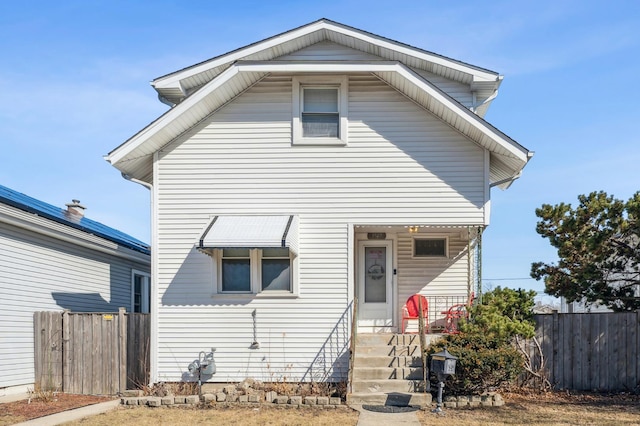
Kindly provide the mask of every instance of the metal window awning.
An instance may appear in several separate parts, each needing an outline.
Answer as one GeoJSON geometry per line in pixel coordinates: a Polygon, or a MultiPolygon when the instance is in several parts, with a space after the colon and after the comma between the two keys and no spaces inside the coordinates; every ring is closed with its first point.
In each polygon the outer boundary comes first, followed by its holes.
{"type": "Polygon", "coordinates": [[[221,248],[289,248],[291,252],[298,254],[298,217],[293,215],[283,215],[281,216],[215,216],[201,237],[199,243],[199,248],[203,250],[221,248]]]}

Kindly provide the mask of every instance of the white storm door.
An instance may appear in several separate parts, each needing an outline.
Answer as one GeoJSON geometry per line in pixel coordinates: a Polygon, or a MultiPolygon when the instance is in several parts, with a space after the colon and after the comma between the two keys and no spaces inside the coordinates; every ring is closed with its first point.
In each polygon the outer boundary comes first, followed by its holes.
{"type": "Polygon", "coordinates": [[[375,240],[371,241],[361,241],[358,246],[358,327],[373,327],[373,331],[386,331],[380,328],[393,327],[393,244],[391,240],[375,240]]]}

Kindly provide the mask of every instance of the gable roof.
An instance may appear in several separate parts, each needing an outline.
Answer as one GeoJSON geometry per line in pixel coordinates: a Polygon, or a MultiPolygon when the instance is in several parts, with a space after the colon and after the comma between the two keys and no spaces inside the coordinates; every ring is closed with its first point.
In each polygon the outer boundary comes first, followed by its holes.
{"type": "Polygon", "coordinates": [[[186,134],[212,114],[266,76],[281,73],[368,73],[376,76],[447,123],[469,139],[490,152],[490,183],[504,188],[508,187],[521,171],[531,157],[532,153],[461,104],[412,69],[419,68],[473,85],[486,85],[494,96],[501,79],[497,73],[476,67],[323,19],[307,25],[156,79],[153,83],[161,96],[176,94],[179,103],[131,138],[104,157],[126,176],[152,183],[152,155],[163,147],[186,134]],[[348,61],[321,61],[271,60],[331,37],[337,42],[394,60],[348,61]]]}
{"type": "Polygon", "coordinates": [[[251,60],[268,61],[286,55],[322,41],[329,41],[377,56],[384,60],[398,61],[410,67],[420,69],[466,84],[472,84],[476,90],[485,92],[490,96],[499,86],[502,78],[498,73],[380,36],[323,18],[316,21],[185,68],[154,79],[151,83],[161,98],[170,103],[176,104],[217,76],[238,60],[251,60]]]}
{"type": "Polygon", "coordinates": [[[71,214],[66,210],[28,196],[1,185],[0,186],[0,203],[2,203],[56,222],[108,240],[135,251],[142,253],[146,255],[150,255],[150,246],[142,242],[127,234],[87,218],[75,216],[71,214]]]}

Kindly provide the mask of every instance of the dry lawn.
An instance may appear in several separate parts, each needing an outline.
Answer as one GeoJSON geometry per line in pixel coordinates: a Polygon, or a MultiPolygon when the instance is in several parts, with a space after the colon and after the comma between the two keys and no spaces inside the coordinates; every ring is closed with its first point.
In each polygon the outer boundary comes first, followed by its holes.
{"type": "MultiPolygon", "coordinates": [[[[415,412],[422,425],[481,425],[640,425],[640,396],[604,396],[584,394],[578,395],[569,395],[561,393],[550,393],[541,395],[505,394],[506,406],[498,408],[454,409],[445,409],[445,416],[439,416],[427,411],[415,412]]],[[[287,408],[272,406],[218,406],[211,408],[153,408],[124,406],[107,413],[68,424],[85,426],[100,425],[127,425],[146,426],[208,424],[241,425],[315,425],[345,426],[356,425],[359,413],[347,409],[287,408]]],[[[23,419],[0,416],[0,425],[12,424],[23,419]]]]}
{"type": "Polygon", "coordinates": [[[108,425],[125,425],[148,426],[173,425],[203,425],[207,424],[234,425],[284,425],[343,426],[356,425],[358,418],[358,413],[348,409],[288,408],[260,406],[261,407],[228,407],[202,408],[173,408],[122,407],[104,414],[69,423],[67,425],[99,426],[108,425]]]}
{"type": "Polygon", "coordinates": [[[640,425],[640,396],[606,396],[582,394],[578,395],[569,395],[561,393],[549,393],[541,395],[525,395],[511,394],[505,395],[506,405],[500,408],[482,409],[445,409],[445,416],[438,416],[430,412],[421,411],[418,415],[422,424],[467,426],[474,425],[626,425],[640,425]]]}
{"type": "MultiPolygon", "coordinates": [[[[427,411],[420,411],[415,414],[423,425],[454,425],[458,426],[485,425],[640,425],[640,396],[626,396],[570,395],[559,393],[550,393],[542,395],[523,395],[513,394],[505,396],[506,405],[500,408],[448,409],[443,417],[427,411]]],[[[121,408],[108,413],[70,424],[88,426],[114,424],[144,426],[200,424],[251,425],[324,425],[339,426],[356,425],[359,413],[348,410],[329,410],[302,408],[263,407],[219,407],[207,409],[179,408],[121,408]]]]}

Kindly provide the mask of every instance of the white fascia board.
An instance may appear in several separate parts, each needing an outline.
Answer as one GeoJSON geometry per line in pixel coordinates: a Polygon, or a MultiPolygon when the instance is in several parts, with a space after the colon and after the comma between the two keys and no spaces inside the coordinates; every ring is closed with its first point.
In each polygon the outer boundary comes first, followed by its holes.
{"type": "Polygon", "coordinates": [[[235,66],[244,71],[275,73],[345,73],[394,71],[399,62],[395,61],[359,61],[355,62],[337,61],[306,61],[302,62],[298,61],[238,61],[235,66]]]}
{"type": "Polygon", "coordinates": [[[222,73],[215,79],[208,83],[199,90],[188,97],[184,101],[172,108],[123,144],[107,155],[105,159],[113,165],[115,165],[130,153],[139,147],[152,137],[163,129],[183,113],[198,103],[210,93],[224,84],[239,72],[239,67],[233,66],[222,73]]]}
{"type": "Polygon", "coordinates": [[[283,33],[283,34],[249,46],[244,48],[205,62],[182,71],[178,71],[165,77],[161,77],[153,81],[152,84],[155,88],[166,88],[170,87],[181,88],[180,81],[208,70],[225,64],[239,60],[242,58],[292,40],[297,38],[314,32],[324,28],[323,22],[317,22],[294,31],[283,33]]]}
{"type": "MultiPolygon", "coordinates": [[[[359,61],[353,62],[333,61],[309,62],[287,61],[238,61],[213,80],[184,100],[119,147],[106,156],[106,160],[115,165],[129,154],[167,126],[182,114],[197,104],[240,72],[277,73],[324,73],[395,72],[455,113],[461,118],[502,146],[512,154],[526,163],[528,159],[528,151],[500,132],[495,130],[475,114],[461,105],[403,64],[396,61],[359,61]]],[[[160,149],[159,145],[154,150],[160,149]]]]}
{"type": "Polygon", "coordinates": [[[496,142],[508,151],[515,157],[526,163],[530,157],[529,151],[518,144],[506,135],[491,126],[471,111],[464,107],[407,67],[402,64],[397,64],[397,72],[407,80],[424,91],[448,109],[453,111],[463,120],[496,142]]]}
{"type": "Polygon", "coordinates": [[[499,74],[486,70],[479,69],[435,54],[431,54],[424,51],[387,40],[383,38],[377,37],[372,34],[365,33],[351,29],[325,23],[327,29],[349,36],[359,39],[377,46],[392,50],[411,56],[461,72],[472,75],[474,81],[495,81],[499,78],[499,74]]]}
{"type": "Polygon", "coordinates": [[[366,33],[324,21],[319,21],[303,27],[257,43],[230,53],[204,62],[189,68],[158,78],[151,83],[155,89],[170,88],[182,88],[180,81],[219,66],[236,61],[253,54],[276,46],[323,29],[331,31],[347,36],[355,38],[380,47],[392,50],[429,62],[471,75],[474,81],[496,82],[500,79],[500,75],[494,72],[473,67],[444,57],[407,46],[366,33]]]}

